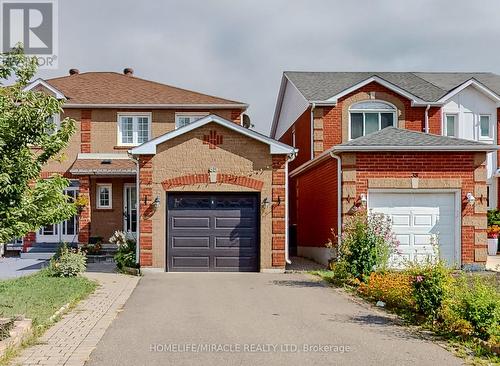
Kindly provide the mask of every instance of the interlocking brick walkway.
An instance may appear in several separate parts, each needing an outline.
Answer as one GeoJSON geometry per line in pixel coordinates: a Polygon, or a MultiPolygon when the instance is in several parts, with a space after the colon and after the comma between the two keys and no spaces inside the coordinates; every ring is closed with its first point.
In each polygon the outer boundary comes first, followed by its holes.
{"type": "Polygon", "coordinates": [[[125,304],[138,282],[139,278],[130,276],[112,273],[86,273],[88,277],[98,281],[101,286],[88,298],[77,305],[77,307],[64,316],[61,320],[48,330],[39,340],[39,344],[24,350],[21,355],[12,361],[12,365],[43,365],[72,366],[83,365],[119,311],[125,304]]]}

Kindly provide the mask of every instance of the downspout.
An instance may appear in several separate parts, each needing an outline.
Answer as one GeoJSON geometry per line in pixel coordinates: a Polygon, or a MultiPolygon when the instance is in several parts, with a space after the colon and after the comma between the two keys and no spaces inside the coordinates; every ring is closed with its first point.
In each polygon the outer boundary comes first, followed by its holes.
{"type": "Polygon", "coordinates": [[[315,101],[311,103],[310,122],[310,135],[311,133],[310,140],[311,147],[310,152],[310,158],[311,160],[314,159],[314,112],[316,105],[315,101]]]}
{"type": "Polygon", "coordinates": [[[289,195],[288,191],[289,187],[288,167],[288,163],[294,160],[296,156],[295,152],[292,154],[288,155],[285,165],[285,260],[288,265],[292,263],[289,257],[289,195]]]}
{"type": "Polygon", "coordinates": [[[429,103],[426,107],[425,112],[425,129],[424,127],[425,133],[429,133],[429,121],[428,112],[430,108],[430,104],[429,103]]]}
{"type": "Polygon", "coordinates": [[[137,219],[136,226],[136,264],[140,264],[140,216],[141,218],[140,211],[140,185],[139,172],[140,174],[139,167],[139,160],[135,158],[132,154],[128,153],[130,159],[135,162],[136,166],[136,221],[137,219]]]}
{"type": "Polygon", "coordinates": [[[337,160],[337,227],[338,247],[340,248],[341,243],[342,225],[342,178],[341,157],[332,151],[330,153],[331,157],[337,160]]]}

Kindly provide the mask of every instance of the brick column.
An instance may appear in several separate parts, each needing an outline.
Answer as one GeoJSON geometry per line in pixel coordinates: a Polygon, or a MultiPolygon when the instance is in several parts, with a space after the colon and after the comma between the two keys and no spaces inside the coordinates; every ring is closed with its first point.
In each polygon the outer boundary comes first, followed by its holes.
{"type": "Polygon", "coordinates": [[[91,208],[90,185],[90,176],[84,176],[79,178],[80,184],[79,189],[79,193],[78,193],[80,197],[86,198],[87,203],[81,210],[79,214],[79,228],[78,239],[79,243],[89,243],[91,224],[91,208]]]}
{"type": "Polygon", "coordinates": [[[286,228],[285,221],[286,200],[285,193],[285,169],[286,155],[274,155],[272,158],[273,173],[272,171],[272,267],[283,268],[286,266],[285,260],[285,232],[286,228]]]}
{"type": "Polygon", "coordinates": [[[81,111],[81,152],[82,153],[90,153],[91,151],[91,110],[85,109],[81,111]]]}
{"type": "Polygon", "coordinates": [[[152,224],[151,215],[153,211],[151,205],[153,200],[152,195],[152,156],[139,156],[139,194],[140,206],[139,225],[140,265],[145,267],[149,267],[153,265],[152,256],[152,224]],[[147,201],[146,205],[143,203],[147,201]]]}
{"type": "Polygon", "coordinates": [[[23,239],[23,247],[22,251],[25,252],[29,251],[28,250],[28,248],[32,247],[36,242],[36,233],[34,232],[29,232],[23,239]]]}

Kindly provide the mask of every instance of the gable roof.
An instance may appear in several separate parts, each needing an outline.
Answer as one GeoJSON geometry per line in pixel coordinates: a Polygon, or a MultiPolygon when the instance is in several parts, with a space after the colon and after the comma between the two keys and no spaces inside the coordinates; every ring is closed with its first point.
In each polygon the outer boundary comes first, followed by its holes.
{"type": "Polygon", "coordinates": [[[389,127],[378,131],[349,141],[333,147],[331,151],[337,152],[358,151],[493,151],[498,150],[498,146],[474,141],[445,136],[431,134],[393,127],[389,127]]]}
{"type": "Polygon", "coordinates": [[[156,106],[169,107],[183,107],[229,108],[246,109],[249,105],[243,103],[192,91],[156,82],[114,72],[88,72],[45,80],[45,83],[63,93],[67,101],[64,108],[93,105],[91,106],[108,107],[117,106],[138,107],[156,106]]]}
{"type": "Polygon", "coordinates": [[[161,144],[176,137],[194,130],[209,123],[215,123],[266,144],[269,145],[270,150],[270,154],[296,154],[299,150],[257,132],[241,126],[233,122],[212,114],[187,125],[166,133],[130,150],[129,153],[133,155],[137,155],[146,154],[144,155],[156,154],[156,147],[161,144]]]}
{"type": "Polygon", "coordinates": [[[500,101],[500,76],[492,73],[452,73],[438,72],[434,73],[428,72],[302,72],[286,71],[283,75],[294,84],[307,101],[334,101],[339,94],[372,78],[377,78],[383,82],[398,88],[412,96],[417,101],[419,100],[424,103],[435,103],[459,86],[469,81],[473,80],[489,89],[500,101]]]}

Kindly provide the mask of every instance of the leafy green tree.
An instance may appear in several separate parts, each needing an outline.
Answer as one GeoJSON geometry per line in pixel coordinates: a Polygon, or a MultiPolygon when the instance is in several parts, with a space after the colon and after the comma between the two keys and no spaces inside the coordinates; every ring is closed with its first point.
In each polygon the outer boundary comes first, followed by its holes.
{"type": "Polygon", "coordinates": [[[75,130],[75,122],[67,118],[62,120],[58,129],[51,117],[61,112],[63,102],[45,92],[32,90],[28,91],[23,90],[36,73],[37,68],[36,59],[25,55],[20,45],[11,52],[0,55],[0,128],[0,243],[8,242],[13,238],[20,237],[45,225],[60,222],[76,214],[76,207],[62,191],[70,184],[68,180],[60,176],[55,176],[49,179],[39,179],[42,168],[50,159],[59,159],[63,157],[62,151],[67,145],[71,136],[75,130]],[[9,81],[15,82],[8,86],[2,86],[9,81]]]}

